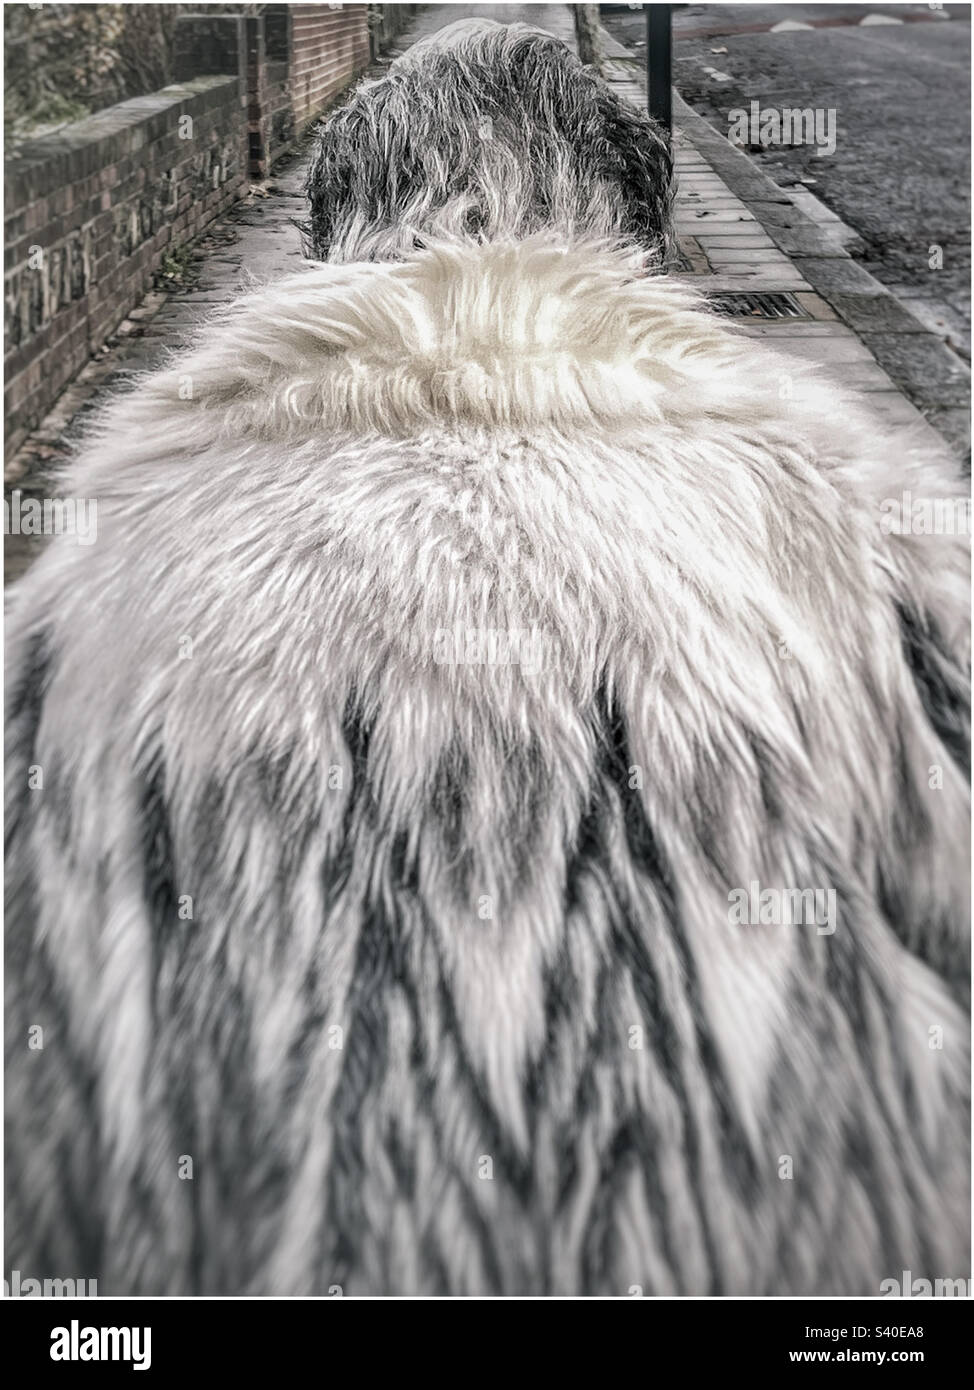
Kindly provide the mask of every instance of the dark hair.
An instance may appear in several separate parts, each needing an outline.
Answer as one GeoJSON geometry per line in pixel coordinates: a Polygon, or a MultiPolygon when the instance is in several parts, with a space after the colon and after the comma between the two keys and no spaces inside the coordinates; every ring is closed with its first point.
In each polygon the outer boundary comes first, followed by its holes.
{"type": "Polygon", "coordinates": [[[381,80],[363,83],[321,129],[307,182],[312,214],[305,229],[309,253],[319,260],[396,256],[432,232],[495,239],[557,228],[569,234],[632,241],[663,256],[670,240],[672,162],[666,140],[650,117],[620,98],[557,39],[524,25],[482,23],[459,23],[406,52],[381,80]]]}

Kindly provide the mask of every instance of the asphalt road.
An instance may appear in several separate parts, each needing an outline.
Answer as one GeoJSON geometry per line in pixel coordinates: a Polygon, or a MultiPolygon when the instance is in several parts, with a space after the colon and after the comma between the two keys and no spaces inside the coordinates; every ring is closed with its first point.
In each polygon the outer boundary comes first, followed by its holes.
{"type": "MultiPolygon", "coordinates": [[[[728,113],[758,100],[761,109],[792,107],[835,111],[836,151],[820,155],[808,145],[751,149],[754,160],[783,186],[801,183],[859,234],[860,242],[848,246],[863,264],[969,361],[970,302],[970,5],[943,6],[950,19],[935,16],[928,5],[789,5],[686,5],[674,13],[673,80],[686,101],[725,135],[729,130],[728,113]],[[812,24],[810,29],[769,32],[780,21],[812,24]],[[859,24],[866,15],[892,17],[906,22],[859,24]]],[[[646,23],[640,12],[620,8],[603,12],[603,24],[618,40],[642,54],[646,23]]]]}

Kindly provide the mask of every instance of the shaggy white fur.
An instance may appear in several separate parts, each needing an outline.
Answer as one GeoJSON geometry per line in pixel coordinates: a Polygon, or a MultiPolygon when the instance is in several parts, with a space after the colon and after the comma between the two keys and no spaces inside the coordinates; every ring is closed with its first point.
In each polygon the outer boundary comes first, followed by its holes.
{"type": "Polygon", "coordinates": [[[889,1274],[964,1276],[967,1268],[967,779],[958,760],[969,653],[965,538],[883,533],[884,498],[960,496],[959,482],[921,450],[893,449],[878,427],[795,364],[743,338],[623,249],[537,236],[515,242],[437,242],[400,263],[312,267],[245,300],[196,349],[114,405],[70,476],[73,494],[98,498],[98,544],[51,546],[17,596],[9,628],[12,880],[9,1265],[98,1276],[103,1292],[600,1292],[875,1293],[889,1274]],[[837,890],[837,927],[729,924],[728,893],[750,885],[837,890]],[[781,400],[781,376],[805,377],[801,402],[781,400]],[[29,1023],[50,1031],[43,1053],[24,1046],[29,1023]],[[194,1157],[193,1181],[177,1177],[180,1154],[194,1157]]]}

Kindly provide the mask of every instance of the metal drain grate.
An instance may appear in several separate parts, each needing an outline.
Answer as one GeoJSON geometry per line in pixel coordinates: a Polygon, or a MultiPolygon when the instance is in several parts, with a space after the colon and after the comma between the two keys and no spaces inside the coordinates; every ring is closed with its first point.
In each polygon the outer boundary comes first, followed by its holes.
{"type": "Polygon", "coordinates": [[[715,312],[725,316],[739,318],[759,318],[772,320],[798,318],[804,319],[810,317],[795,296],[787,292],[728,292],[724,293],[714,293],[708,296],[708,301],[715,312]]]}

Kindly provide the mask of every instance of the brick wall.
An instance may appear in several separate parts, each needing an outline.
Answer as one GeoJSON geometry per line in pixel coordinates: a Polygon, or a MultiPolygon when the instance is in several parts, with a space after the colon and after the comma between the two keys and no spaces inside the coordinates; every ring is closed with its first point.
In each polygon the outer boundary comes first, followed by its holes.
{"type": "Polygon", "coordinates": [[[58,395],[146,292],[169,244],[188,241],[246,190],[247,151],[239,82],[230,75],[201,77],[113,107],[51,135],[21,145],[5,166],[5,372],[6,450],[11,453],[38,424],[58,395]]]}
{"type": "Polygon", "coordinates": [[[251,177],[264,180],[269,174],[273,163],[294,142],[296,131],[292,99],[291,50],[292,36],[291,5],[266,6],[264,14],[246,18],[243,32],[246,45],[246,84],[248,119],[249,163],[251,177]]]}
{"type": "Polygon", "coordinates": [[[368,66],[370,59],[368,4],[345,4],[338,6],[303,4],[291,6],[292,27],[291,96],[296,125],[301,128],[317,116],[350,81],[368,66]]]}

